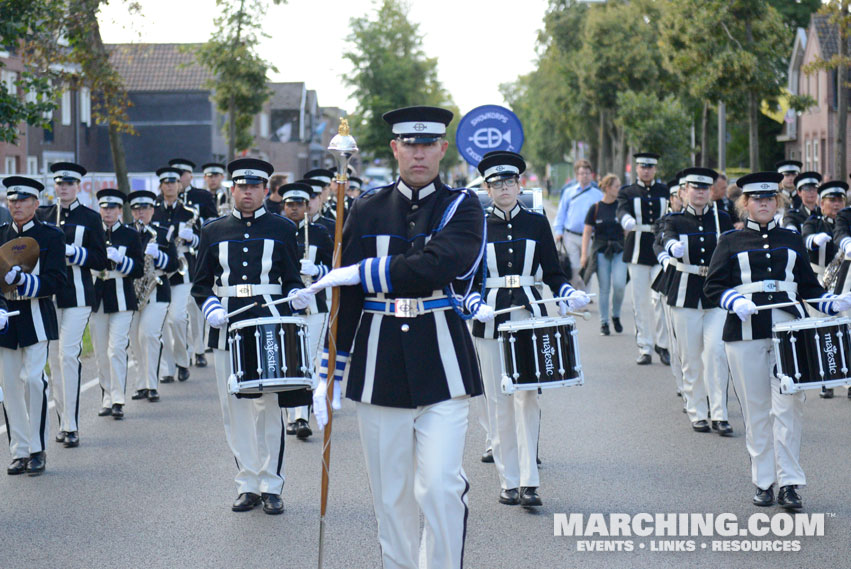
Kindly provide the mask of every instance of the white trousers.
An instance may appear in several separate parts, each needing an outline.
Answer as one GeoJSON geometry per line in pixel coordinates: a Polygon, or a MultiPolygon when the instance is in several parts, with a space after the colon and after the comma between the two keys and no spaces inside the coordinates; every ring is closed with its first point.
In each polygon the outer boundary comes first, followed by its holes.
{"type": "Polygon", "coordinates": [[[191,355],[203,355],[205,352],[205,336],[206,322],[203,315],[194,298],[191,294],[187,296],[187,307],[189,327],[188,347],[191,355]]]}
{"type": "Polygon", "coordinates": [[[665,327],[662,296],[651,289],[652,282],[661,269],[660,265],[649,266],[629,263],[628,267],[632,289],[634,317],[636,330],[636,339],[640,354],[652,354],[654,345],[668,349],[667,331],[665,327]]]}
{"type": "Polygon", "coordinates": [[[162,346],[162,333],[168,309],[168,303],[151,301],[147,304],[133,313],[130,330],[130,341],[131,355],[128,368],[128,376],[135,378],[135,390],[158,389],[158,370],[162,346]]]}
{"type": "Polygon", "coordinates": [[[671,307],[671,317],[674,327],[682,369],[683,394],[686,410],[691,421],[703,420],[724,421],[728,419],[727,407],[728,367],[722,334],[727,312],[721,308],[699,309],[671,307]]]}
{"type": "Polygon", "coordinates": [[[60,431],[74,432],[78,431],[81,372],[81,363],[79,357],[82,350],[83,335],[87,325],[92,307],[72,307],[74,308],[56,309],[59,331],[59,340],[50,341],[49,354],[50,372],[53,396],[60,422],[60,431]]]}
{"type": "Polygon", "coordinates": [[[483,380],[494,460],[502,488],[511,489],[523,486],[538,487],[540,482],[537,464],[537,443],[541,417],[538,390],[528,390],[518,391],[511,395],[502,394],[501,387],[500,349],[498,340],[473,337],[478,356],[483,380]]]}
{"type": "Polygon", "coordinates": [[[43,341],[26,347],[15,349],[0,348],[0,359],[4,396],[3,405],[7,423],[7,429],[10,445],[10,452],[13,459],[26,458],[32,454],[45,450],[45,442],[49,435],[49,421],[47,415],[49,392],[47,377],[44,372],[48,354],[48,341],[43,341]]]}
{"type": "Polygon", "coordinates": [[[239,398],[227,392],[227,381],[230,370],[230,356],[228,351],[213,349],[217,384],[222,410],[226,439],[237,462],[238,472],[235,478],[238,494],[248,492],[259,494],[263,493],[282,494],[285,478],[282,473],[284,468],[284,428],[282,411],[278,404],[277,393],[266,393],[257,399],[239,398]]]}
{"type": "Polygon", "coordinates": [[[187,340],[188,326],[189,322],[187,304],[189,300],[191,284],[181,284],[171,286],[171,301],[168,308],[168,313],[162,335],[163,346],[161,362],[161,376],[176,376],[175,366],[187,368],[189,364],[187,340]]]}
{"type": "MultiPolygon", "coordinates": [[[[308,324],[309,340],[309,354],[313,359],[314,371],[318,374],[320,354],[319,353],[320,346],[324,346],[324,338],[327,327],[329,313],[320,313],[318,314],[311,314],[304,317],[308,324]]],[[[304,406],[286,408],[287,421],[291,423],[299,419],[310,420],[310,406],[306,405],[304,406]]]]}
{"type": "Polygon", "coordinates": [[[114,404],[125,405],[125,396],[127,372],[127,350],[130,340],[130,329],[134,311],[122,311],[106,314],[101,305],[100,310],[93,312],[90,321],[90,332],[97,365],[99,379],[102,392],[102,407],[110,407],[114,404]]]}
{"type": "Polygon", "coordinates": [[[670,349],[671,364],[670,368],[675,379],[676,387],[678,393],[682,394],[683,390],[683,372],[682,365],[679,353],[678,341],[671,317],[671,308],[665,301],[662,304],[667,327],[670,349]]]}
{"type": "MultiPolygon", "coordinates": [[[[776,361],[771,338],[758,340],[729,342],[725,344],[733,381],[742,409],[746,431],[746,446],[751,458],[752,482],[760,488],[767,489],[776,481],[780,486],[791,485],[806,485],[806,478],[799,461],[802,433],[804,393],[780,394],[779,381],[773,372],[776,361]]],[[[774,309],[774,323],[791,320],[792,316],[774,309]]]]}
{"type": "Polygon", "coordinates": [[[565,231],[563,235],[565,250],[570,261],[573,274],[570,280],[572,286],[578,290],[585,290],[586,284],[581,275],[581,267],[580,263],[581,259],[582,241],[582,236],[565,231]]]}
{"type": "Polygon", "coordinates": [[[465,437],[468,421],[469,398],[459,398],[413,409],[386,407],[356,402],[357,415],[376,517],[384,569],[459,569],[462,563],[468,511],[467,498],[469,487],[462,465],[465,437]],[[419,537],[419,514],[421,510],[425,521],[421,541],[419,537]]]}

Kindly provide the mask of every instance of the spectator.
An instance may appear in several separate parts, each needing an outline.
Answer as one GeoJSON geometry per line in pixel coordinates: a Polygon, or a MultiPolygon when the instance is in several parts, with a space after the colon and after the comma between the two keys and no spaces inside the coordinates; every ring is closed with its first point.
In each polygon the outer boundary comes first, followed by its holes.
{"type": "Polygon", "coordinates": [[[603,198],[603,194],[597,187],[592,178],[592,168],[590,162],[581,158],[575,164],[576,183],[566,188],[559,203],[557,215],[553,227],[556,244],[563,244],[573,269],[573,273],[570,283],[578,290],[585,290],[586,285],[579,271],[582,248],[582,238],[586,216],[590,208],[603,198]]]}

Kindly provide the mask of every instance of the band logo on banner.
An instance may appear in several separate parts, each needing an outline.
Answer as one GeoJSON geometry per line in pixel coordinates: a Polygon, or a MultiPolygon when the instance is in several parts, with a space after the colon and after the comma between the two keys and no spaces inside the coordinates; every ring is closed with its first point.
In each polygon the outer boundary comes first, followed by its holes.
{"type": "Polygon", "coordinates": [[[524,141],[524,134],[521,122],[511,110],[497,105],[485,105],[473,109],[460,120],[456,133],[456,144],[459,152],[466,162],[475,167],[486,153],[499,150],[519,152],[524,141]]]}

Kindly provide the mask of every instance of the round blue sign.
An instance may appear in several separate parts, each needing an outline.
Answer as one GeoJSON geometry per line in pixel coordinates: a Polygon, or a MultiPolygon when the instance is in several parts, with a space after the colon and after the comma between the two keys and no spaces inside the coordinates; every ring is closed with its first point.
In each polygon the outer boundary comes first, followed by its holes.
{"type": "Polygon", "coordinates": [[[476,167],[485,154],[492,151],[503,150],[519,152],[524,141],[524,135],[522,125],[517,116],[509,109],[495,105],[486,105],[475,108],[468,113],[459,121],[456,133],[456,145],[461,156],[472,166],[476,167]]]}

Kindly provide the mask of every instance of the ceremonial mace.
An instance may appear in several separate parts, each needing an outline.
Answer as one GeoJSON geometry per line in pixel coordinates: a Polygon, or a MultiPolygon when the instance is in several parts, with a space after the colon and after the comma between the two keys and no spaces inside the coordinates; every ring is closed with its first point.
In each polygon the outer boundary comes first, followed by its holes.
{"type": "MultiPolygon", "coordinates": [[[[328,377],[329,383],[325,402],[327,410],[328,421],[324,431],[322,458],[322,468],[318,568],[323,569],[323,550],[325,523],[325,516],[327,508],[330,458],[330,440],[332,428],[333,410],[330,403],[334,392],[334,372],[336,368],[338,315],[340,300],[340,287],[333,287],[329,321],[328,360],[328,377]]],[[[335,156],[337,163],[336,184],[336,216],[332,267],[338,269],[341,265],[342,239],[345,193],[348,183],[348,162],[358,149],[355,139],[350,135],[348,121],[342,117],[337,134],[330,141],[328,149],[335,156]]]]}

